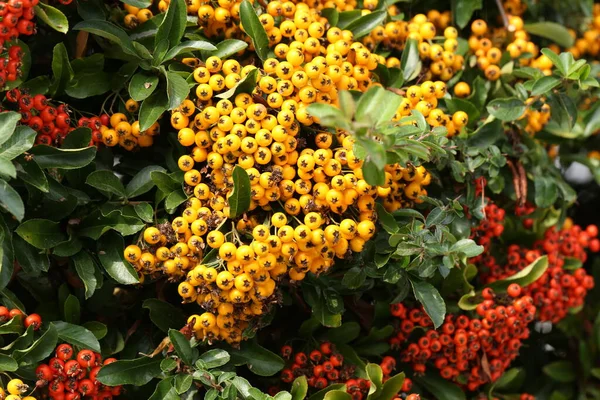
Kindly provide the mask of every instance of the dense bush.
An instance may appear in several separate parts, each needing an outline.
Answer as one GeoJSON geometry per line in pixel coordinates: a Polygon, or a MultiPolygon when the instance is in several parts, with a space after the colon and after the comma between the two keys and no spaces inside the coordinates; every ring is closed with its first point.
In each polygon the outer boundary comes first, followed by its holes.
{"type": "Polygon", "coordinates": [[[600,83],[600,4],[589,1],[462,0],[444,1],[377,0],[237,1],[165,0],[79,1],[0,0],[0,84],[2,90],[0,127],[0,399],[186,399],[321,400],[600,399],[600,293],[593,283],[600,273],[597,205],[600,179],[600,83]]]}

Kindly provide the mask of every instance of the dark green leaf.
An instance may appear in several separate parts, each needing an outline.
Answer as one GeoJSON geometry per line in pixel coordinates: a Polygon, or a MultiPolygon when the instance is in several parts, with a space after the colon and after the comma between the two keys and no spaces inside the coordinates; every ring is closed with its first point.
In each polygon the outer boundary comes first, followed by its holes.
{"type": "Polygon", "coordinates": [[[183,36],[187,22],[187,9],[185,0],[171,0],[164,18],[158,28],[154,43],[155,47],[163,40],[167,40],[169,44],[169,47],[174,47],[179,44],[181,39],[183,36]]]}
{"type": "Polygon", "coordinates": [[[59,43],[54,47],[53,52],[52,64],[53,78],[49,92],[51,95],[62,94],[66,86],[73,77],[74,73],[70,64],[67,49],[63,43],[59,43]]]}
{"type": "Polygon", "coordinates": [[[47,254],[32,246],[16,235],[13,239],[14,252],[17,260],[25,273],[33,277],[37,277],[43,272],[49,271],[50,263],[47,254]]]}
{"type": "Polygon", "coordinates": [[[163,59],[165,61],[170,60],[178,56],[179,54],[194,51],[211,51],[209,52],[217,51],[218,47],[216,47],[208,41],[193,40],[191,41],[187,41],[177,45],[167,52],[163,59]]]}
{"type": "Polygon", "coordinates": [[[181,327],[186,324],[186,319],[185,315],[181,309],[174,306],[169,303],[153,298],[144,301],[143,306],[141,307],[148,309],[150,313],[150,318],[155,325],[163,332],[167,333],[171,327],[181,327]]]}
{"type": "Polygon", "coordinates": [[[568,383],[573,382],[577,379],[576,370],[571,362],[566,360],[562,360],[546,364],[543,368],[543,372],[548,376],[558,382],[564,383],[568,383]]]}
{"type": "Polygon", "coordinates": [[[145,193],[152,189],[155,185],[151,178],[151,173],[154,171],[160,171],[164,173],[165,169],[159,166],[155,165],[151,165],[140,170],[131,180],[126,187],[127,198],[132,198],[136,197],[145,193]]]}
{"type": "Polygon", "coordinates": [[[108,329],[106,325],[102,323],[95,321],[87,321],[89,322],[85,322],[82,326],[86,329],[90,331],[95,337],[95,338],[99,340],[105,337],[108,331],[108,329]]]}
{"type": "Polygon", "coordinates": [[[129,85],[128,90],[130,95],[132,99],[138,101],[142,101],[148,98],[154,91],[158,85],[159,80],[158,76],[149,73],[144,71],[142,71],[135,74],[132,78],[129,85]]]}
{"type": "Polygon", "coordinates": [[[137,58],[140,58],[134,47],[132,41],[124,30],[113,23],[103,20],[95,20],[89,20],[83,21],[74,26],[72,30],[82,30],[104,38],[112,42],[121,48],[126,53],[137,58]]]}
{"type": "Polygon", "coordinates": [[[35,247],[42,249],[48,249],[53,247],[62,242],[66,241],[67,239],[66,235],[62,232],[59,223],[44,219],[32,219],[24,222],[16,229],[16,233],[26,241],[35,247]]]}
{"type": "Polygon", "coordinates": [[[149,203],[136,203],[138,204],[134,204],[134,209],[137,215],[145,222],[149,223],[153,221],[154,213],[154,211],[152,207],[149,203]]]}
{"type": "Polygon", "coordinates": [[[574,39],[569,32],[569,30],[563,25],[549,21],[524,24],[524,28],[528,33],[548,39],[562,47],[567,48],[573,47],[574,39]]]}
{"type": "Polygon", "coordinates": [[[23,202],[20,196],[7,182],[0,178],[0,207],[15,216],[18,221],[21,221],[24,217],[25,211],[23,202]]]}
{"type": "Polygon", "coordinates": [[[401,62],[402,75],[403,75],[405,82],[411,81],[417,77],[421,70],[422,66],[419,54],[418,47],[418,43],[415,39],[410,39],[406,41],[406,45],[402,53],[401,62]]]}
{"type": "Polygon", "coordinates": [[[463,254],[469,258],[474,257],[483,253],[484,247],[476,244],[476,242],[471,239],[461,239],[455,243],[449,248],[450,252],[455,252],[463,254]]]}
{"type": "Polygon", "coordinates": [[[548,76],[544,76],[534,82],[531,92],[531,96],[539,96],[545,94],[559,85],[560,85],[561,81],[560,79],[552,75],[548,76]]]}
{"type": "Polygon", "coordinates": [[[193,351],[189,341],[182,333],[175,329],[169,329],[168,333],[171,343],[174,347],[175,351],[184,363],[189,366],[193,365],[193,351]]]}
{"type": "Polygon", "coordinates": [[[81,307],[78,299],[73,294],[69,294],[66,299],[63,306],[64,311],[63,312],[64,316],[64,320],[68,323],[73,324],[79,324],[80,317],[81,311],[81,307]]]}
{"type": "Polygon", "coordinates": [[[77,273],[79,277],[83,283],[85,288],[85,299],[90,298],[96,290],[97,282],[95,275],[95,271],[94,262],[91,256],[85,251],[81,251],[74,255],[72,259],[77,273]]]}
{"type": "Polygon", "coordinates": [[[248,47],[247,43],[241,40],[235,39],[226,39],[216,44],[216,50],[202,52],[205,54],[205,58],[208,58],[210,56],[216,56],[222,59],[224,59],[237,53],[243,50],[248,47]]]}
{"type": "Polygon", "coordinates": [[[0,145],[0,157],[8,160],[12,160],[31,148],[33,146],[37,133],[32,129],[26,126],[17,126],[14,130],[14,134],[8,136],[7,140],[0,145]]]}
{"type": "Polygon", "coordinates": [[[182,102],[186,99],[190,91],[190,89],[185,79],[180,75],[174,72],[166,72],[167,88],[167,93],[169,101],[169,109],[171,110],[176,108],[180,106],[182,102]]]}
{"type": "Polygon", "coordinates": [[[55,147],[44,145],[37,145],[30,150],[30,153],[34,155],[36,163],[42,168],[78,169],[87,165],[93,160],[96,154],[97,148],[92,146],[80,149],[60,149],[55,147]]]}
{"type": "Polygon", "coordinates": [[[437,329],[443,323],[446,311],[446,306],[444,301],[435,287],[426,281],[411,279],[411,283],[415,297],[423,306],[426,312],[432,320],[435,328],[437,329]]]}
{"type": "Polygon", "coordinates": [[[246,341],[241,344],[239,349],[234,349],[230,351],[231,361],[237,366],[246,364],[253,373],[260,376],[272,376],[281,370],[285,366],[283,359],[277,355],[261,346],[254,341],[246,341]]]}
{"type": "Polygon", "coordinates": [[[526,105],[520,100],[514,97],[508,98],[502,98],[496,99],[490,102],[487,107],[488,112],[493,116],[498,119],[502,121],[514,121],[518,119],[522,116],[526,109],[526,105]]]}
{"type": "Polygon", "coordinates": [[[397,374],[387,380],[383,385],[381,392],[377,395],[376,400],[391,400],[396,397],[397,393],[401,392],[405,379],[405,375],[402,371],[402,373],[397,374]]]}
{"type": "Polygon", "coordinates": [[[554,178],[543,176],[538,176],[534,179],[535,191],[535,202],[538,207],[544,208],[551,207],[555,203],[558,198],[558,187],[556,183],[554,178]]]}
{"type": "Polygon", "coordinates": [[[101,350],[98,340],[91,331],[81,326],[61,321],[51,323],[55,327],[59,338],[62,340],[80,348],[89,349],[99,353],[101,350]]]}
{"type": "Polygon", "coordinates": [[[255,52],[262,61],[266,60],[269,56],[269,41],[266,32],[257,15],[252,5],[248,0],[244,0],[241,4],[240,9],[240,15],[241,23],[245,32],[251,39],[255,49],[255,52]]]}
{"type": "Polygon", "coordinates": [[[169,100],[165,90],[158,90],[147,98],[140,106],[139,115],[140,131],[144,131],[148,130],[169,107],[169,100]]]}
{"type": "Polygon", "coordinates": [[[96,189],[114,194],[122,198],[126,198],[126,193],[125,188],[118,177],[112,172],[107,170],[100,170],[92,172],[86,179],[86,184],[96,188],[96,189]]]}
{"type": "Polygon", "coordinates": [[[324,396],[324,400],[350,400],[352,399],[351,395],[344,390],[332,390],[327,392],[324,396]]]}
{"type": "Polygon", "coordinates": [[[356,289],[360,287],[364,282],[366,278],[366,272],[364,267],[351,267],[344,275],[342,281],[342,285],[350,289],[356,289]]]}
{"type": "Polygon", "coordinates": [[[160,364],[162,359],[158,358],[143,357],[135,359],[118,361],[103,367],[98,374],[97,379],[103,384],[110,386],[127,385],[142,386],[161,374],[160,364]]]}
{"type": "Polygon", "coordinates": [[[16,350],[12,353],[12,357],[16,360],[19,365],[25,365],[37,363],[50,355],[55,349],[58,338],[58,334],[54,325],[50,324],[49,328],[45,331],[41,337],[34,342],[27,348],[16,350]]]}
{"type": "Polygon", "coordinates": [[[23,322],[23,316],[17,315],[6,322],[0,325],[0,335],[11,334],[15,333],[19,334],[23,333],[24,329],[23,322]]]}
{"type": "Polygon", "coordinates": [[[109,73],[102,71],[96,71],[94,72],[86,72],[75,74],[75,75],[65,88],[65,93],[71,97],[79,99],[85,99],[89,97],[96,96],[106,93],[110,90],[110,83],[112,78],[109,73]]]}
{"type": "Polygon", "coordinates": [[[7,355],[1,354],[0,355],[0,371],[9,372],[13,372],[17,370],[18,369],[18,365],[16,361],[11,357],[7,355]]]}
{"type": "Polygon", "coordinates": [[[21,116],[19,113],[11,111],[4,111],[0,113],[0,145],[4,144],[8,139],[10,139],[14,132],[18,122],[21,120],[21,116]]]}
{"type": "Polygon", "coordinates": [[[109,232],[101,237],[98,243],[98,258],[110,276],[118,282],[122,284],[137,284],[139,281],[138,275],[134,268],[123,258],[123,251],[124,247],[123,238],[115,232],[109,232]]]}
{"type": "Polygon", "coordinates": [[[501,120],[494,119],[494,120],[490,122],[483,125],[475,131],[473,135],[468,139],[469,146],[485,149],[496,142],[501,138],[504,137],[504,131],[501,120]]]}
{"type": "Polygon", "coordinates": [[[453,0],[452,3],[453,13],[457,26],[462,29],[468,24],[472,17],[475,11],[482,9],[482,0],[453,0]]]}
{"type": "Polygon", "coordinates": [[[415,380],[432,394],[434,399],[441,400],[466,400],[466,396],[464,391],[452,382],[442,378],[436,373],[431,373],[421,377],[415,377],[415,380]]]}
{"type": "Polygon", "coordinates": [[[230,357],[226,350],[218,349],[211,349],[201,355],[199,359],[202,360],[205,369],[211,369],[220,367],[228,363],[230,359],[230,357]]]}
{"type": "Polygon", "coordinates": [[[387,11],[375,11],[365,15],[354,21],[345,28],[353,33],[355,39],[358,39],[372,32],[374,28],[381,25],[385,20],[387,16],[387,11]]]}
{"type": "Polygon", "coordinates": [[[243,168],[236,166],[233,170],[233,180],[234,186],[233,190],[228,198],[228,201],[230,209],[230,218],[235,218],[248,210],[250,206],[251,194],[249,177],[247,172],[243,168]]]}

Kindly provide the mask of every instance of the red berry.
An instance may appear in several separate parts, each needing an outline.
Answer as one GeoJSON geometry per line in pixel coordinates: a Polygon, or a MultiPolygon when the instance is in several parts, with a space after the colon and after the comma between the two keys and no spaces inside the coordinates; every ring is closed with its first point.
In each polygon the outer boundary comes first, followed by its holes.
{"type": "Polygon", "coordinates": [[[26,318],[24,322],[24,326],[27,328],[32,325],[34,330],[38,330],[41,326],[42,322],[41,316],[37,314],[33,313],[35,314],[31,314],[27,317],[26,318]]]}

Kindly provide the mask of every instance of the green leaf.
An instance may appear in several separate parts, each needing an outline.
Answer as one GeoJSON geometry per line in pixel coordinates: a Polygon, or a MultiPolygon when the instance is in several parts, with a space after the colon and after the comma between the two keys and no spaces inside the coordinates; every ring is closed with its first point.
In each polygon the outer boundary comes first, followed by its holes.
{"type": "Polygon", "coordinates": [[[180,400],[181,398],[177,393],[177,392],[173,386],[173,376],[168,376],[170,377],[165,378],[158,383],[155,390],[148,400],[180,400]]]}
{"type": "Polygon", "coordinates": [[[402,373],[397,374],[390,378],[384,383],[380,393],[379,393],[374,400],[391,400],[396,397],[397,393],[401,392],[401,390],[405,380],[405,375],[402,371],[402,373]]]}
{"type": "Polygon", "coordinates": [[[547,364],[542,368],[543,372],[548,376],[554,380],[561,383],[569,383],[574,382],[577,378],[576,369],[570,361],[562,360],[547,364]]]}
{"type": "Polygon", "coordinates": [[[379,86],[373,86],[361,95],[359,100],[356,105],[355,120],[359,122],[371,123],[376,126],[390,121],[396,112],[402,101],[402,98],[394,93],[386,90],[379,86]]]}
{"type": "Polygon", "coordinates": [[[342,285],[349,289],[357,289],[362,286],[365,281],[366,277],[366,272],[365,268],[361,267],[353,267],[347,270],[342,279],[342,285]]]}
{"type": "Polygon", "coordinates": [[[80,149],[60,149],[55,147],[44,145],[37,145],[30,150],[30,153],[34,155],[36,163],[42,168],[78,169],[87,165],[93,161],[96,154],[97,148],[93,146],[80,149]]]}
{"type": "Polygon", "coordinates": [[[169,110],[172,110],[180,106],[182,102],[186,99],[190,91],[190,89],[185,79],[180,75],[174,72],[167,71],[165,75],[167,83],[167,94],[169,102],[169,110]]]}
{"type": "Polygon", "coordinates": [[[54,47],[53,51],[52,66],[53,78],[52,83],[49,89],[49,93],[52,95],[62,94],[66,86],[73,77],[74,73],[70,64],[68,52],[64,44],[61,42],[54,47]]]}
{"type": "Polygon", "coordinates": [[[0,145],[4,144],[8,139],[10,139],[14,132],[18,122],[21,120],[21,116],[19,113],[11,111],[4,111],[0,113],[0,145]]]}
{"type": "Polygon", "coordinates": [[[559,193],[557,184],[555,183],[555,179],[549,177],[543,176],[536,176],[534,180],[535,190],[535,202],[538,207],[544,208],[551,207],[555,203],[558,198],[559,193]]]}
{"type": "Polygon", "coordinates": [[[468,24],[472,17],[475,11],[482,9],[482,0],[453,0],[452,3],[453,14],[455,19],[455,21],[459,28],[464,28],[468,24]]]}
{"type": "Polygon", "coordinates": [[[165,90],[158,90],[147,98],[140,106],[139,115],[140,131],[145,131],[149,129],[169,107],[169,100],[165,90]]]}
{"type": "Polygon", "coordinates": [[[371,185],[379,186],[385,184],[385,171],[376,164],[370,157],[369,159],[365,160],[363,167],[363,172],[365,181],[371,185]]]}
{"type": "Polygon", "coordinates": [[[495,382],[493,384],[488,392],[489,395],[492,395],[493,391],[496,390],[506,391],[509,390],[518,390],[523,382],[525,378],[525,371],[521,368],[512,368],[508,370],[495,382]]]}
{"type": "Polygon", "coordinates": [[[1,354],[0,355],[0,371],[9,372],[13,372],[17,370],[18,368],[18,363],[11,357],[7,355],[1,354]]]}
{"type": "Polygon", "coordinates": [[[189,366],[193,365],[193,351],[189,341],[182,333],[175,329],[169,329],[168,335],[175,350],[177,354],[185,364],[189,366]]]}
{"type": "Polygon", "coordinates": [[[455,384],[447,380],[442,378],[436,373],[431,373],[421,377],[415,376],[415,380],[422,386],[430,392],[436,400],[466,400],[465,392],[455,384]]]}
{"type": "Polygon", "coordinates": [[[26,183],[33,186],[39,190],[45,193],[49,193],[49,184],[47,179],[44,173],[34,160],[28,160],[24,155],[17,158],[17,162],[16,166],[17,176],[26,183]]]}
{"type": "Polygon", "coordinates": [[[497,292],[506,290],[511,283],[516,283],[524,287],[534,282],[542,276],[546,271],[548,267],[548,256],[542,256],[517,273],[509,277],[492,283],[486,286],[497,292]]]}
{"type": "Polygon", "coordinates": [[[370,13],[363,16],[349,24],[345,29],[351,31],[353,34],[355,39],[358,39],[370,33],[377,27],[383,24],[387,16],[387,11],[375,11],[370,13]]]}
{"type": "Polygon", "coordinates": [[[414,39],[409,39],[406,43],[406,45],[402,53],[401,63],[402,74],[406,83],[414,79],[418,76],[420,72],[422,67],[422,63],[420,59],[418,48],[418,42],[414,39]]]}
{"type": "Polygon", "coordinates": [[[138,216],[139,217],[145,222],[149,223],[153,222],[154,212],[154,211],[151,205],[147,203],[138,203],[134,204],[134,210],[138,216]]]}
{"type": "Polygon", "coordinates": [[[188,199],[188,195],[184,191],[182,188],[178,188],[177,190],[169,194],[166,199],[165,203],[165,207],[168,213],[173,213],[176,208],[188,199]]]}
{"type": "Polygon", "coordinates": [[[58,335],[58,338],[79,348],[89,349],[99,353],[101,350],[98,340],[91,331],[81,326],[61,321],[52,322],[58,335]]]}
{"type": "Polygon", "coordinates": [[[162,359],[160,358],[141,357],[136,359],[118,361],[105,366],[99,372],[97,378],[102,384],[109,386],[127,385],[142,386],[161,374],[160,364],[162,359]]]}
{"type": "Polygon", "coordinates": [[[25,273],[33,277],[37,277],[43,272],[47,272],[50,266],[50,262],[47,254],[32,246],[16,235],[13,239],[14,255],[25,273]]]}
{"type": "Polygon", "coordinates": [[[244,169],[239,166],[235,166],[232,175],[234,186],[232,192],[228,198],[228,202],[230,207],[230,218],[235,218],[247,211],[250,207],[251,193],[251,186],[248,174],[244,169]]]}
{"type": "Polygon", "coordinates": [[[48,249],[53,247],[62,242],[66,241],[67,239],[66,235],[61,231],[59,223],[44,219],[32,219],[24,222],[16,229],[16,233],[27,242],[37,248],[42,249],[48,249]]]}
{"type": "Polygon", "coordinates": [[[211,56],[216,56],[222,59],[229,57],[243,50],[248,47],[248,44],[244,41],[236,39],[226,39],[216,44],[216,50],[209,51],[203,52],[205,59],[211,56]]]}
{"type": "Polygon", "coordinates": [[[285,364],[283,359],[274,353],[264,348],[254,341],[246,341],[241,344],[239,349],[233,349],[229,352],[231,357],[231,361],[237,366],[246,364],[250,371],[259,376],[271,376],[282,370],[285,364]]]}
{"type": "Polygon", "coordinates": [[[341,325],[340,327],[332,329],[327,332],[327,339],[336,344],[341,343],[348,343],[357,338],[360,334],[360,325],[355,322],[348,322],[341,325]]]}
{"type": "Polygon", "coordinates": [[[95,269],[94,262],[91,256],[85,251],[80,251],[72,257],[76,272],[83,283],[85,288],[85,298],[87,299],[91,297],[95,291],[97,284],[97,280],[95,274],[95,269]]]}
{"type": "Polygon", "coordinates": [[[53,29],[57,31],[65,34],[68,32],[69,26],[68,21],[65,15],[59,10],[53,7],[42,2],[40,2],[34,7],[35,15],[53,29]]]}
{"type": "Polygon", "coordinates": [[[152,189],[155,185],[151,178],[152,171],[160,171],[164,173],[165,169],[159,166],[155,165],[151,165],[140,170],[131,180],[126,187],[127,198],[133,198],[148,192],[152,189]]]}
{"type": "Polygon", "coordinates": [[[158,28],[155,39],[154,45],[155,47],[163,40],[167,40],[171,48],[179,44],[180,41],[183,36],[187,22],[187,9],[185,0],[172,0],[170,3],[164,18],[158,28]]]}
{"type": "Polygon", "coordinates": [[[323,400],[326,394],[331,391],[340,389],[344,389],[345,391],[345,385],[341,383],[337,384],[333,384],[315,393],[308,398],[308,400],[323,400]]]}
{"type": "Polygon", "coordinates": [[[76,73],[72,80],[67,85],[64,92],[71,97],[79,99],[85,99],[89,97],[96,96],[106,93],[110,90],[110,83],[112,78],[109,73],[101,71],[90,72],[76,73]]]}
{"type": "Polygon", "coordinates": [[[118,46],[127,54],[135,57],[140,58],[134,46],[132,41],[124,30],[118,26],[108,21],[92,19],[90,20],[83,21],[74,26],[72,30],[82,30],[104,38],[112,42],[118,46]]]}
{"type": "Polygon", "coordinates": [[[303,400],[306,398],[308,391],[308,385],[306,376],[303,375],[298,377],[293,381],[291,389],[292,400],[303,400]]]}
{"type": "Polygon", "coordinates": [[[66,149],[79,149],[84,148],[89,146],[92,139],[92,131],[90,128],[80,127],[70,132],[63,142],[61,148],[66,149]]]}
{"type": "Polygon", "coordinates": [[[161,300],[155,298],[151,298],[144,301],[142,307],[149,310],[151,321],[163,332],[167,333],[171,327],[183,327],[186,323],[186,317],[181,309],[161,300]]]}
{"type": "Polygon", "coordinates": [[[85,183],[99,190],[117,195],[120,198],[126,198],[126,193],[125,188],[118,177],[112,172],[107,170],[99,170],[93,172],[88,176],[85,183]]]}
{"type": "Polygon", "coordinates": [[[191,40],[182,43],[176,46],[169,50],[163,58],[163,61],[171,60],[178,56],[179,54],[194,51],[217,51],[217,47],[211,43],[207,41],[195,40],[191,40]]]}
{"type": "Polygon", "coordinates": [[[178,181],[168,174],[162,171],[153,171],[150,175],[152,180],[156,185],[158,189],[165,193],[169,193],[178,189],[180,189],[181,185],[178,181]]]}
{"type": "Polygon", "coordinates": [[[129,85],[128,89],[131,99],[138,101],[142,101],[148,98],[155,90],[158,85],[159,81],[158,76],[149,73],[145,71],[142,71],[135,74],[132,78],[129,85]]]}
{"type": "Polygon", "coordinates": [[[241,23],[245,32],[251,39],[256,53],[261,60],[264,61],[269,57],[269,41],[266,32],[257,15],[255,10],[252,5],[248,0],[244,0],[241,4],[240,9],[240,15],[241,23]]]}
{"type": "Polygon", "coordinates": [[[426,312],[432,320],[435,328],[437,329],[443,323],[446,311],[446,304],[436,288],[426,281],[411,279],[410,281],[416,298],[423,306],[426,312]]]}
{"type": "Polygon", "coordinates": [[[255,89],[259,70],[257,69],[253,69],[232,88],[222,93],[215,95],[215,97],[222,99],[229,99],[236,96],[241,93],[246,93],[251,94],[254,89],[255,89]]]}
{"type": "Polygon", "coordinates": [[[23,316],[19,315],[12,318],[8,321],[1,325],[0,326],[0,335],[11,334],[15,333],[20,334],[24,331],[23,320],[23,316]]]}
{"type": "Polygon", "coordinates": [[[336,27],[338,23],[339,19],[339,12],[337,9],[333,8],[325,8],[321,10],[321,15],[326,18],[331,26],[332,27],[336,27]]]}
{"type": "Polygon", "coordinates": [[[542,54],[543,54],[551,60],[554,67],[558,69],[562,76],[567,76],[568,72],[568,66],[563,63],[563,61],[558,55],[548,48],[545,48],[541,50],[542,54]]]}
{"type": "Polygon", "coordinates": [[[501,120],[494,119],[478,128],[468,140],[469,146],[484,149],[497,142],[500,138],[504,137],[504,131],[501,120]]]}
{"type": "Polygon", "coordinates": [[[225,350],[219,349],[212,349],[207,351],[200,356],[199,360],[202,360],[204,369],[211,369],[220,367],[228,363],[230,359],[230,355],[225,350]]]}
{"type": "Polygon", "coordinates": [[[193,376],[188,373],[180,373],[175,376],[174,383],[174,387],[176,391],[178,394],[182,394],[188,391],[190,388],[193,382],[193,376]]]}
{"type": "Polygon", "coordinates": [[[559,85],[560,85],[561,81],[560,79],[552,75],[548,76],[544,76],[534,82],[531,92],[531,96],[539,96],[545,94],[553,89],[559,85]]]}
{"type": "Polygon", "coordinates": [[[370,385],[368,395],[370,396],[377,397],[382,388],[383,382],[383,372],[381,366],[377,364],[373,363],[368,363],[366,366],[366,371],[367,377],[371,384],[370,385]]]}
{"type": "Polygon", "coordinates": [[[152,4],[152,0],[122,0],[120,1],[124,3],[139,8],[149,8],[152,4]]]}
{"type": "MultiPolygon", "coordinates": [[[[34,130],[26,126],[18,126],[14,129],[14,133],[6,138],[5,142],[0,145],[0,157],[8,160],[12,160],[32,148],[37,134],[34,130]]],[[[2,134],[8,134],[6,131],[2,134]]]]}
{"type": "Polygon", "coordinates": [[[344,390],[331,390],[326,393],[324,397],[324,400],[351,400],[352,396],[344,390]]]}
{"type": "Polygon", "coordinates": [[[12,356],[20,366],[34,364],[44,359],[54,352],[58,338],[58,334],[54,324],[50,324],[49,328],[45,331],[41,337],[35,341],[27,348],[16,350],[12,353],[12,356]]]}
{"type": "Polygon", "coordinates": [[[455,252],[463,254],[469,258],[474,257],[483,253],[484,247],[476,244],[472,239],[461,239],[452,245],[449,250],[451,252],[455,252]]]}
{"type": "Polygon", "coordinates": [[[487,109],[490,114],[496,118],[502,121],[514,121],[520,118],[526,110],[526,106],[524,102],[514,97],[507,98],[499,98],[492,101],[488,104],[487,109]]]}
{"type": "Polygon", "coordinates": [[[85,322],[82,326],[86,329],[90,331],[95,337],[95,338],[99,340],[105,337],[108,331],[108,329],[106,325],[102,323],[95,321],[87,321],[89,322],[85,322]]]}
{"type": "Polygon", "coordinates": [[[75,295],[69,294],[65,300],[63,307],[64,311],[63,312],[65,321],[71,324],[79,324],[81,309],[79,301],[75,295]]]}
{"type": "Polygon", "coordinates": [[[20,196],[7,182],[0,178],[0,207],[10,213],[20,222],[24,217],[25,211],[23,202],[20,196]]]}
{"type": "Polygon", "coordinates": [[[119,283],[124,284],[135,284],[139,283],[138,275],[134,268],[123,257],[124,242],[122,236],[116,233],[111,231],[101,237],[98,243],[98,258],[110,276],[119,283]]]}
{"type": "Polygon", "coordinates": [[[549,21],[544,21],[524,25],[524,29],[530,34],[548,39],[562,47],[569,48],[574,45],[574,38],[570,34],[567,28],[563,25],[549,21]]]}

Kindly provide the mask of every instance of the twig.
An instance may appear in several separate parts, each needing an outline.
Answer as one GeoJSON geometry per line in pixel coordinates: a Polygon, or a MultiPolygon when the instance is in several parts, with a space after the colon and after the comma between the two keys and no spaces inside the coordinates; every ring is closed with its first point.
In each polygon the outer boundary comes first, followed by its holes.
{"type": "Polygon", "coordinates": [[[502,0],[495,0],[498,9],[502,18],[504,26],[509,32],[513,32],[515,31],[515,27],[509,22],[508,17],[506,13],[503,5],[501,1],[502,0]]]}

